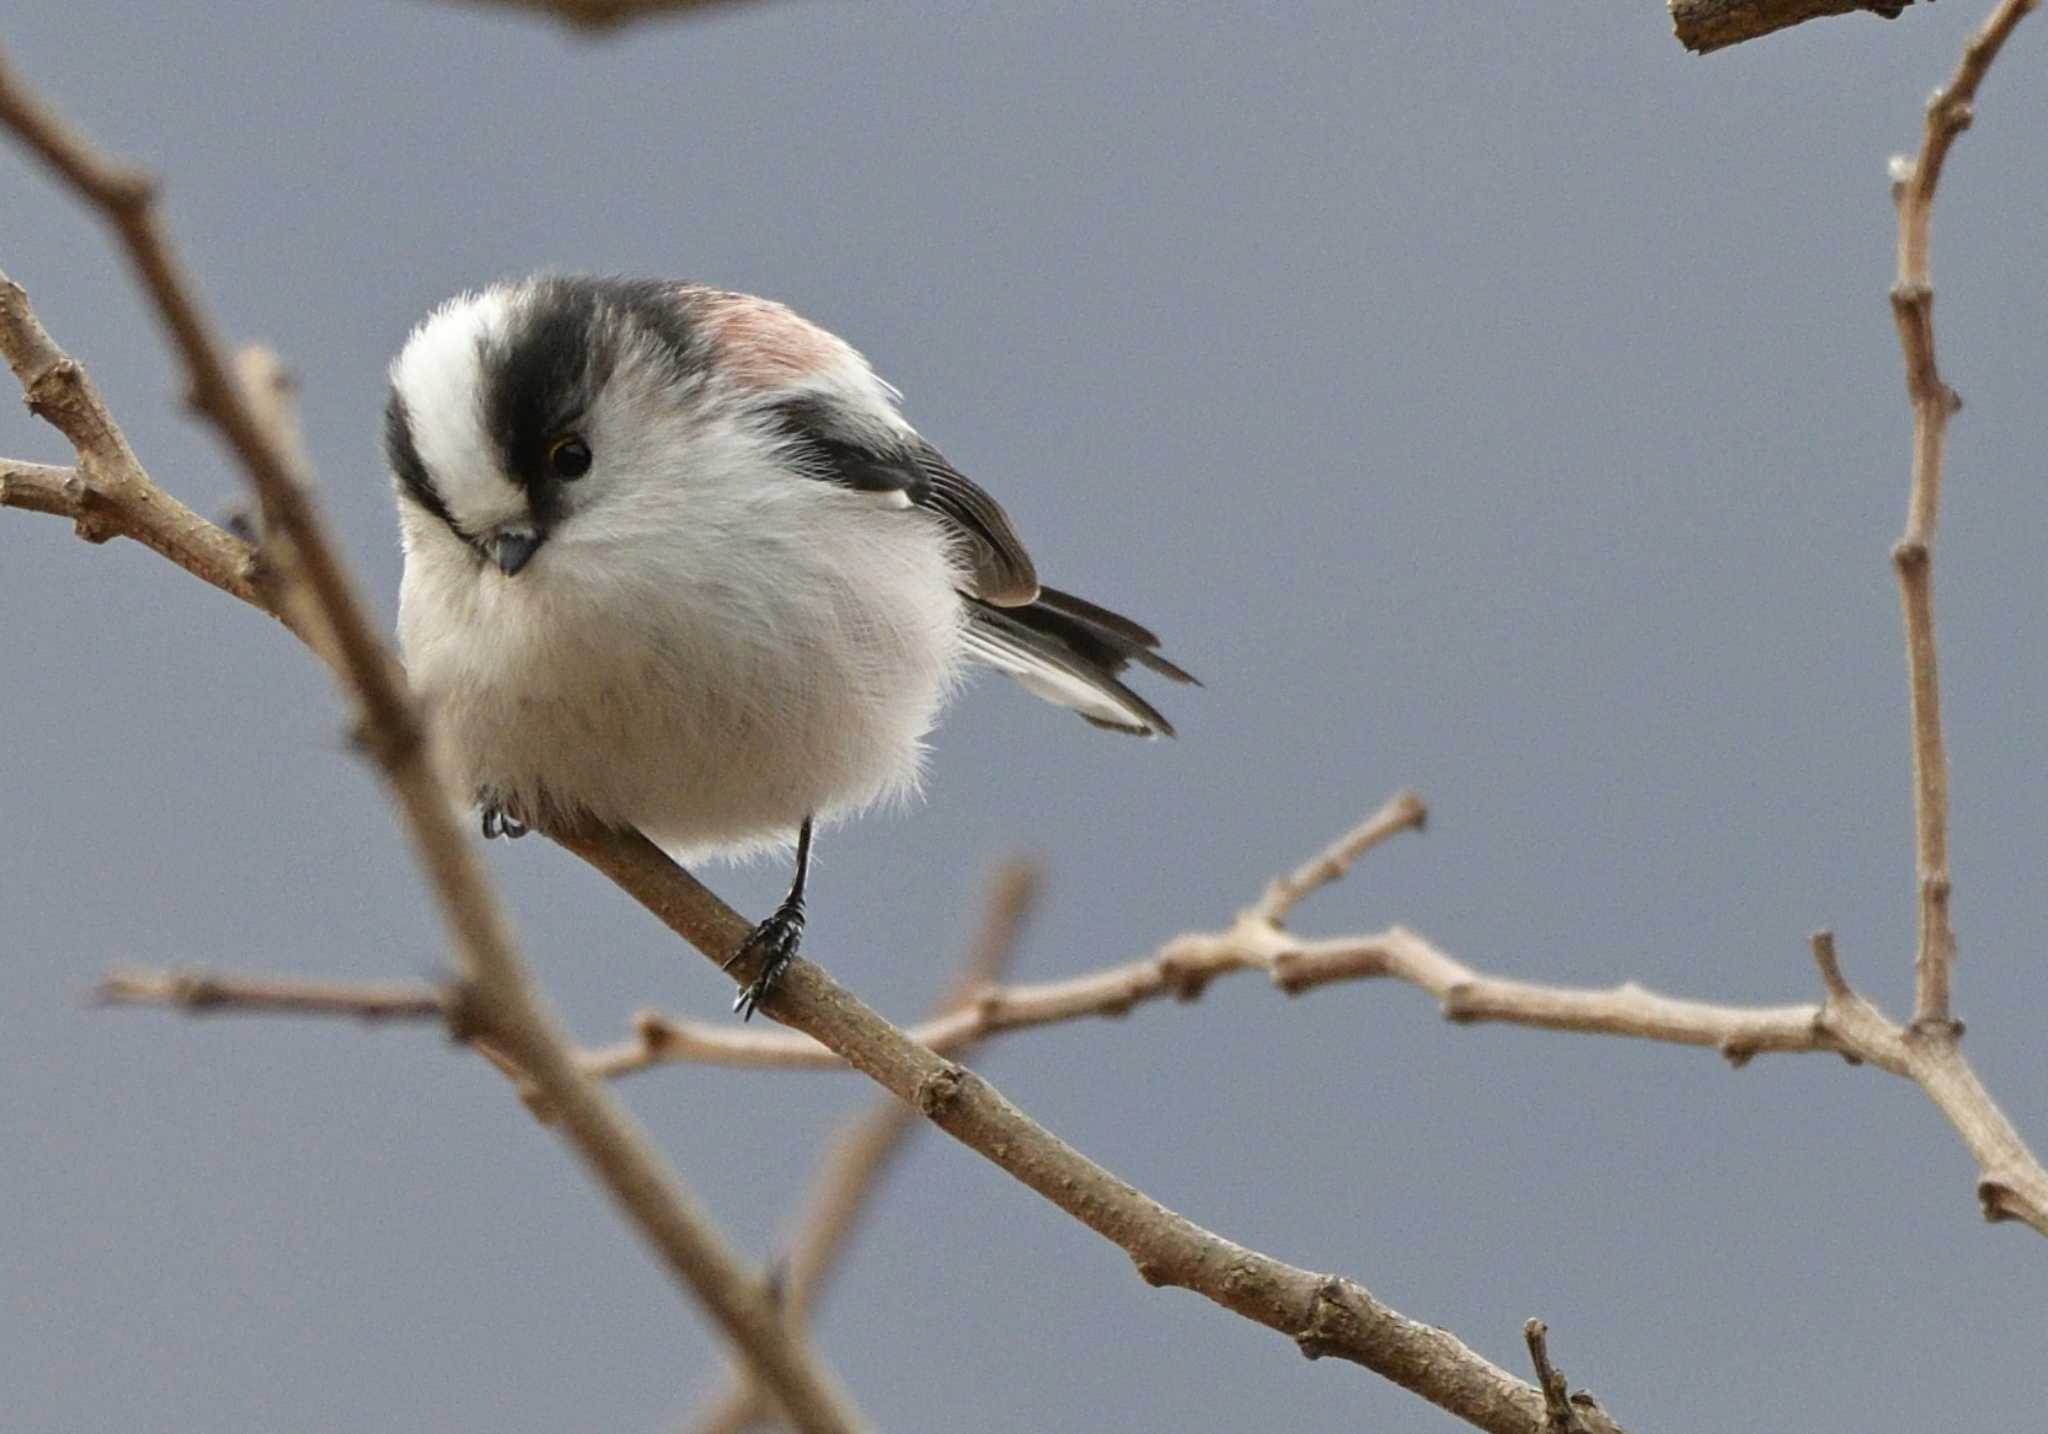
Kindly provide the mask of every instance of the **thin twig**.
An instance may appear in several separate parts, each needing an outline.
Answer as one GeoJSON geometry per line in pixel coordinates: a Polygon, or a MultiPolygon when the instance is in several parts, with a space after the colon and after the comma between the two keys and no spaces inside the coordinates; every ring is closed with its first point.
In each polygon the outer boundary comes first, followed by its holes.
{"type": "Polygon", "coordinates": [[[93,999],[101,1003],[163,1005],[198,1014],[213,1013],[335,1015],[371,1021],[444,1019],[449,1005],[444,991],[420,983],[338,983],[289,978],[261,978],[191,969],[166,971],[148,968],[117,968],[103,977],[94,990],[93,999]]]}
{"type": "Polygon", "coordinates": [[[1407,830],[1421,831],[1426,825],[1427,807],[1420,795],[1405,790],[1388,799],[1379,809],[1287,876],[1273,880],[1250,911],[1269,925],[1281,928],[1295,905],[1321,888],[1342,878],[1356,859],[1389,838],[1407,830]]]}
{"type": "MultiPolygon", "coordinates": [[[[847,1432],[862,1426],[858,1414],[809,1346],[791,1334],[769,1293],[726,1244],[616,1099],[577,1067],[572,1045],[530,981],[496,897],[445,793],[402,678],[366,616],[354,585],[309,498],[298,456],[276,415],[250,403],[163,232],[150,181],[109,160],[30,92],[0,57],[0,121],[76,190],[113,227],[186,366],[194,407],[217,427],[244,469],[269,521],[291,544],[293,573],[321,620],[314,647],[338,657],[343,689],[361,705],[360,734],[396,800],[457,951],[464,982],[450,1025],[508,1054],[555,1111],[569,1140],[607,1192],[745,1355],[799,1429],[847,1432]]],[[[36,411],[71,438],[83,477],[109,473],[111,487],[137,502],[156,491],[77,364],[59,351],[35,320],[20,287],[0,275],[0,340],[36,411]]],[[[187,511],[177,520],[188,529],[203,522],[187,511]]],[[[257,588],[240,575],[250,601],[257,588]]]]}
{"type": "Polygon", "coordinates": [[[1891,301],[1902,349],[1913,418],[1911,484],[1904,534],[1893,550],[1903,612],[1909,681],[1919,918],[1916,946],[1914,1020],[1917,1025],[1950,1021],[1950,982],[1957,947],[1949,913],[1951,880],[1948,857],[1948,773],[1942,731],[1932,592],[1932,560],[1943,473],[1943,447],[1948,420],[1961,402],[1940,375],[1936,361],[1928,255],[1933,200],[1944,161],[1957,136],[1972,122],[1974,93],[2002,45],[2036,0],[2003,0],[1968,44],[1949,85],[1928,100],[1924,138],[1916,160],[1893,160],[1893,192],[1898,224],[1898,272],[1891,301]]]}
{"type": "MultiPolygon", "coordinates": [[[[807,1325],[831,1274],[839,1265],[882,1176],[915,1130],[915,1110],[892,1096],[884,1096],[843,1128],[824,1157],[788,1250],[781,1292],[789,1319],[807,1325]]],[[[960,971],[934,1009],[942,1013],[964,1003],[1001,976],[1011,960],[1042,885],[1042,872],[1034,862],[1015,859],[1000,864],[992,875],[982,917],[960,971]]],[[[724,1386],[703,1402],[682,1427],[697,1434],[738,1434],[773,1417],[773,1408],[750,1377],[736,1368],[724,1386]]]]}

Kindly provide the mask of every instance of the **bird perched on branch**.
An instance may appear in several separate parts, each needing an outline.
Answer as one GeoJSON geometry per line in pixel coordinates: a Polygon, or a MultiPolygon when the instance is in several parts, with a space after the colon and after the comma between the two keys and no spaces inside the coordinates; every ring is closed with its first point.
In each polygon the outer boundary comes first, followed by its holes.
{"type": "Polygon", "coordinates": [[[1192,681],[1140,624],[1045,586],[1001,506],[951,465],[899,415],[896,394],[849,345],[774,302],[684,282],[541,276],[460,295],[417,326],[391,367],[385,434],[406,552],[398,631],[405,662],[461,801],[478,804],[485,836],[590,822],[637,829],[680,859],[740,855],[796,841],[795,872],[787,897],[726,962],[748,977],[734,1008],[749,1016],[799,945],[813,824],[914,790],[926,735],[967,662],[990,665],[1100,727],[1150,736],[1173,732],[1165,717],[1119,678],[1132,662],[1179,683],[1192,681]]]}

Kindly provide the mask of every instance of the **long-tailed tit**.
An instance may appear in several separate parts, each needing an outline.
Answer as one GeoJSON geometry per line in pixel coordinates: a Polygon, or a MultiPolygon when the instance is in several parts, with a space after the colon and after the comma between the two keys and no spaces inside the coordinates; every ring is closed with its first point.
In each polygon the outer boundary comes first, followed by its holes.
{"type": "Polygon", "coordinates": [[[813,823],[914,790],[926,735],[967,661],[990,665],[1101,728],[1170,736],[1168,720],[1118,678],[1133,661],[1175,681],[1191,681],[1140,624],[1045,586],[1001,506],[941,457],[898,413],[895,393],[849,345],[770,300],[678,282],[542,276],[466,294],[441,305],[413,332],[392,367],[385,429],[406,554],[398,630],[405,663],[462,801],[480,804],[485,836],[585,822],[634,827],[681,859],[736,855],[797,841],[789,895],[727,961],[754,975],[735,1005],[750,1016],[800,941],[813,823]]]}

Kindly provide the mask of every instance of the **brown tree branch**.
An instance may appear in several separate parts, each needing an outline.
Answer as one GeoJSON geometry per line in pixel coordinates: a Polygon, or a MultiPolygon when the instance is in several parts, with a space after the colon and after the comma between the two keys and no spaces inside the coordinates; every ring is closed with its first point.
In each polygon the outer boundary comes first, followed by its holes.
{"type": "MultiPolygon", "coordinates": [[[[2048,1176],[1959,1053],[1958,1035],[1944,1026],[1899,1026],[1848,986],[1826,933],[1814,939],[1825,1000],[1773,1007],[1746,1007],[1673,998],[1629,982],[1603,990],[1555,986],[1481,974],[1416,933],[1397,926],[1377,934],[1306,940],[1290,935],[1266,916],[1276,890],[1295,890],[1306,872],[1336,873],[1331,856],[1370,829],[1383,835],[1421,822],[1421,801],[1404,793],[1291,877],[1277,880],[1225,930],[1177,935],[1151,957],[1061,981],[984,988],[967,1003],[902,1033],[941,1055],[1000,1032],[1091,1016],[1119,1016],[1141,1003],[1170,996],[1192,1001],[1216,976],[1260,969],[1283,991],[1297,993],[1344,981],[1389,977],[1434,995],[1445,1019],[1461,1024],[1500,1023],[1586,1034],[1621,1036],[1712,1048],[1738,1068],[1761,1053],[1831,1052],[1915,1081],[1950,1121],[1980,1166],[1979,1196],[1988,1219],[2014,1218],[2048,1235],[2048,1176]]],[[[611,1078],[679,1060],[749,1067],[842,1067],[838,1052],[800,1032],[753,1031],[641,1013],[635,1039],[582,1053],[585,1069],[611,1078]]],[[[129,972],[118,997],[212,1011],[237,1004],[307,1013],[378,1016],[392,987],[351,987],[206,973],[129,972]],[[344,997],[360,990],[360,1009],[344,997]]],[[[645,903],[690,909],[667,893],[629,889],[645,903]]],[[[436,999],[431,987],[397,988],[417,1002],[436,999]]],[[[643,880],[659,885],[660,871],[651,865],[643,880]]]]}
{"type": "MultiPolygon", "coordinates": [[[[114,229],[189,372],[193,406],[219,429],[248,477],[269,522],[291,543],[292,571],[321,621],[315,648],[338,656],[343,690],[361,705],[360,733],[399,808],[457,951],[464,980],[450,1026],[509,1055],[559,1115],[563,1132],[614,1201],[738,1347],[801,1430],[852,1431],[862,1422],[813,1351],[782,1322],[770,1293],[729,1248],[615,1098],[577,1066],[570,1042],[532,984],[473,848],[464,838],[398,670],[366,617],[352,581],[308,496],[298,455],[275,411],[252,402],[230,365],[161,226],[149,181],[107,159],[28,90],[0,57],[0,121],[76,190],[114,229]]],[[[99,485],[126,499],[125,517],[161,511],[188,544],[204,525],[190,510],[165,505],[78,365],[61,352],[34,318],[20,287],[0,274],[0,342],[34,409],[67,435],[79,457],[82,511],[99,485]]],[[[265,606],[243,569],[237,568],[241,597],[265,606]]]]}
{"type": "Polygon", "coordinates": [[[1896,19],[1913,0],[1667,0],[1677,39],[1689,50],[1702,55],[1818,18],[1856,13],[1871,13],[1887,19],[1896,19]]]}
{"type": "MultiPolygon", "coordinates": [[[[1451,1021],[1501,1021],[1589,1033],[1624,1035],[1714,1047],[1738,1065],[1761,1051],[1832,1051],[1915,1080],[1956,1129],[1981,1169],[1977,1191],[1986,1219],[2016,1219],[2048,1235],[2048,1175],[1962,1057],[1952,1026],[1898,1026],[1846,986],[1830,942],[1814,951],[1829,995],[1818,1007],[1740,1008],[1677,1000],[1628,985],[1605,991],[1572,990],[1479,976],[1401,927],[1376,937],[1301,944],[1242,915],[1230,932],[1175,939],[1159,959],[1061,985],[1089,985],[1093,1012],[1113,1008],[1096,997],[1124,973],[1158,964],[1177,951],[1199,990],[1205,960],[1230,970],[1269,963],[1282,988],[1377,975],[1395,976],[1436,994],[1451,1021]]],[[[637,834],[556,836],[707,955],[728,947],[745,922],[637,834]]],[[[868,1039],[865,1008],[843,1028],[817,1019],[806,996],[803,1010],[770,1010],[890,1088],[899,1089],[907,1064],[920,1080],[932,1078],[934,1052],[879,1051],[868,1039]]],[[[1011,1165],[1012,1139],[1055,1139],[1033,1126],[1025,1137],[1006,1130],[1001,1110],[976,1110],[976,1121],[941,1126],[1128,1249],[1145,1267],[1139,1250],[1011,1165]]],[[[843,995],[822,971],[798,962],[803,988],[843,995]]],[[[1191,1286],[1234,1309],[1239,1306],[1204,1287],[1191,1286]]],[[[899,1093],[921,1098],[915,1080],[899,1093]]],[[[891,1036],[912,1046],[902,1032],[887,1028],[891,1036]]]]}
{"type": "Polygon", "coordinates": [[[1951,881],[1948,857],[1947,764],[1942,732],[1932,593],[1932,555],[1939,508],[1946,426],[1961,401],[1938,373],[1935,351],[1928,255],[1933,200],[1944,161],[1957,136],[1971,123],[1975,92],[2002,45],[2036,0],[2003,0],[1967,45],[1950,83],[1927,101],[1924,138],[1917,158],[1893,160],[1893,192],[1898,224],[1898,274],[1890,297],[1902,348],[1913,419],[1911,482],[1904,534],[1892,552],[1900,589],[1908,664],[1919,915],[1916,949],[1914,1023],[1932,1024],[1950,1021],[1950,984],[1957,946],[1949,915],[1951,881]]]}
{"type": "Polygon", "coordinates": [[[414,982],[346,983],[290,978],[267,978],[192,969],[166,970],[142,967],[121,967],[108,972],[93,990],[93,1000],[105,1004],[166,1005],[192,1014],[221,1013],[343,1016],[369,1021],[446,1019],[450,1004],[446,991],[414,982]]]}
{"type": "MultiPolygon", "coordinates": [[[[1382,972],[1346,969],[1357,941],[1325,943],[1313,950],[1285,935],[1280,924],[1294,905],[1314,890],[1340,877],[1356,857],[1401,831],[1422,827],[1427,811],[1420,797],[1404,791],[1289,876],[1277,879],[1228,933],[1187,934],[1168,943],[1153,957],[1066,980],[1007,987],[988,985],[954,1009],[908,1029],[906,1034],[935,1051],[952,1055],[995,1033],[1094,1015],[1122,1015],[1138,1004],[1168,996],[1193,1001],[1214,978],[1238,970],[1264,969],[1282,989],[1294,993],[1331,981],[1382,972]]],[[[586,1054],[589,1069],[612,1078],[675,1060],[742,1066],[838,1066],[839,1057],[812,1039],[780,1032],[752,1032],[643,1012],[635,1017],[633,1038],[586,1054]]]]}
{"type": "MultiPolygon", "coordinates": [[[[1288,1335],[1309,1358],[1335,1356],[1361,1364],[1485,1430],[1528,1431],[1542,1427],[1542,1393],[1469,1349],[1447,1331],[1412,1321],[1379,1302],[1359,1284],[1336,1276],[1321,1276],[1236,1244],[1168,1209],[1084,1156],[1025,1114],[982,1077],[917,1043],[874,1013],[811,960],[796,959],[762,1008],[774,1019],[803,1031],[922,1112],[940,1128],[1125,1251],[1149,1284],[1187,1288],[1244,1317],[1288,1335]]],[[[708,958],[718,962],[749,929],[745,921],[638,832],[550,832],[551,837],[610,878],[708,958]]],[[[1603,1416],[1596,1429],[1618,1428],[1603,1416]]]]}
{"type": "MultiPolygon", "coordinates": [[[[885,1171],[904,1147],[915,1126],[916,1111],[906,1103],[887,1095],[845,1126],[827,1151],[790,1244],[781,1287],[787,1316],[801,1327],[808,1323],[830,1275],[838,1267],[885,1171]]],[[[1000,865],[991,877],[982,917],[961,970],[934,1008],[940,1014],[969,1000],[980,990],[999,979],[1012,958],[1042,884],[1042,873],[1034,862],[1013,859],[1000,865]]],[[[773,1419],[775,1409],[743,1369],[735,1368],[725,1386],[708,1397],[683,1424],[695,1434],[738,1434],[773,1419]]]]}

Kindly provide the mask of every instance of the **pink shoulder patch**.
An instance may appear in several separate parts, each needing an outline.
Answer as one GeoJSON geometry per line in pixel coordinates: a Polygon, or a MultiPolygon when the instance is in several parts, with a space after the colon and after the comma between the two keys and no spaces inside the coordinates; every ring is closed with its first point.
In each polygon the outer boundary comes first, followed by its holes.
{"type": "Polygon", "coordinates": [[[847,357],[844,343],[779,303],[737,293],[717,293],[704,300],[703,318],[715,336],[727,372],[741,385],[777,389],[834,367],[847,357]]]}

